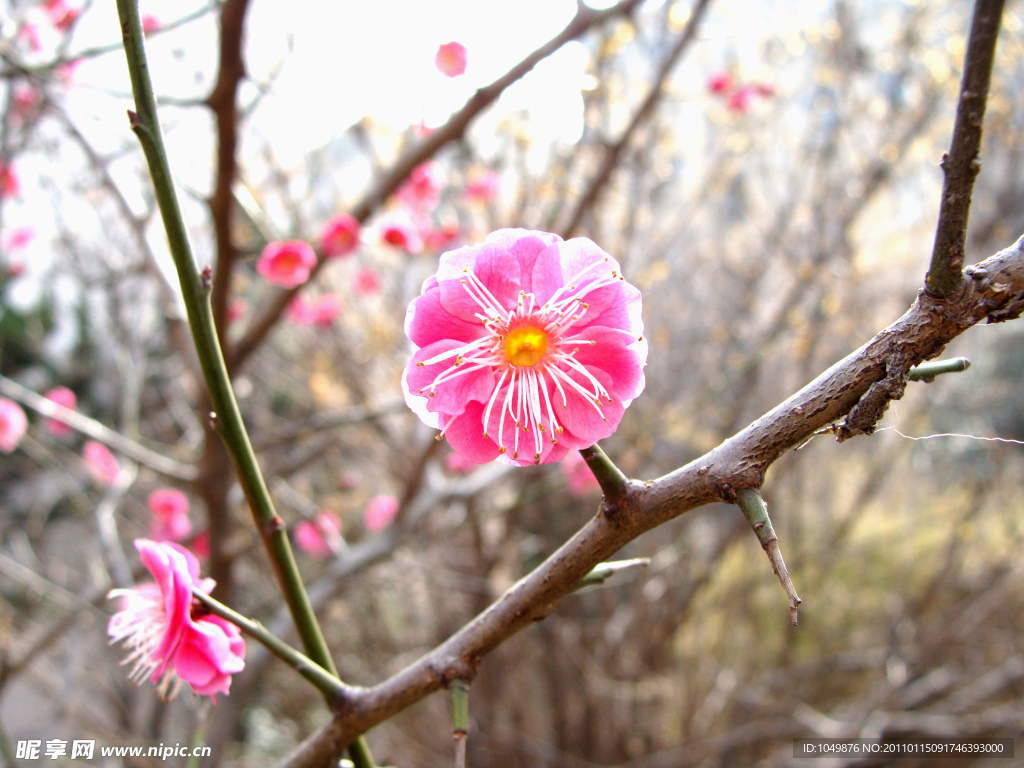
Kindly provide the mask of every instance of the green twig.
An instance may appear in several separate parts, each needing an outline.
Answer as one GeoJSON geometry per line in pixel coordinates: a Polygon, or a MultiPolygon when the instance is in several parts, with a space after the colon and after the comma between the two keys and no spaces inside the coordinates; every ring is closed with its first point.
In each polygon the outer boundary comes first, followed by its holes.
{"type": "MultiPolygon", "coordinates": [[[[154,191],[165,227],[198,357],[213,408],[210,416],[224,442],[273,567],[306,652],[315,664],[334,675],[336,668],[310,603],[289,543],[283,521],[277,514],[260,470],[234,396],[215,327],[210,303],[211,273],[209,266],[200,273],[194,261],[171,175],[157,115],[156,104],[145,53],[140,18],[135,0],[117,0],[122,35],[137,112],[129,112],[130,123],[142,146],[154,185],[154,191]]],[[[364,741],[360,738],[349,749],[358,768],[371,768],[374,764],[364,741]]]]}
{"type": "Polygon", "coordinates": [[[602,584],[613,575],[621,571],[638,567],[647,567],[650,563],[650,558],[635,558],[633,559],[600,563],[574,585],[573,592],[589,586],[602,584]]]}
{"type": "Polygon", "coordinates": [[[778,540],[767,512],[767,508],[758,489],[744,489],[737,492],[737,504],[752,527],[769,559],[789,600],[792,625],[798,624],[798,607],[802,601],[797,594],[784,561],[778,544],[778,540]]]}
{"type": "Polygon", "coordinates": [[[263,625],[236,612],[207,594],[194,589],[193,596],[211,613],[225,619],[238,627],[242,632],[256,640],[312,684],[331,701],[343,700],[348,695],[349,689],[334,675],[267,630],[263,625]]]}
{"type": "Polygon", "coordinates": [[[925,362],[911,369],[907,374],[907,380],[912,381],[922,381],[926,383],[932,382],[936,376],[948,373],[967,371],[971,364],[966,357],[959,357],[945,360],[925,362]]]}
{"type": "Polygon", "coordinates": [[[453,736],[455,747],[455,768],[466,768],[466,741],[468,733],[469,682],[463,679],[458,678],[453,680],[449,685],[452,712],[453,736]]]}
{"type": "Polygon", "coordinates": [[[623,495],[629,482],[627,478],[603,451],[597,443],[588,448],[581,449],[580,453],[586,461],[599,484],[606,500],[613,500],[623,495]]]}

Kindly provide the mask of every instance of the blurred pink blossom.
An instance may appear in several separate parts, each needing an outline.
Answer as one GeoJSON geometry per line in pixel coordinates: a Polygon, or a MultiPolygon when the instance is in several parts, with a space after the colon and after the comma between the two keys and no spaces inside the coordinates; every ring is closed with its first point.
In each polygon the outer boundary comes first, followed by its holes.
{"type": "Polygon", "coordinates": [[[722,95],[731,91],[733,87],[734,81],[733,77],[729,72],[723,71],[719,71],[709,76],[707,83],[708,90],[713,94],[722,95]]]}
{"type": "Polygon", "coordinates": [[[461,233],[460,227],[457,222],[448,222],[439,227],[428,229],[423,237],[424,245],[428,250],[439,251],[444,250],[458,239],[461,233]]]}
{"type": "Polygon", "coordinates": [[[381,238],[385,243],[402,249],[411,254],[415,254],[423,251],[423,242],[416,226],[408,212],[400,210],[386,213],[381,216],[378,224],[381,238]]]}
{"type": "Polygon", "coordinates": [[[437,206],[440,201],[441,193],[446,183],[444,173],[439,163],[435,161],[427,161],[414,168],[406,182],[395,192],[394,197],[414,210],[423,211],[430,210],[437,206]]]}
{"type": "Polygon", "coordinates": [[[144,34],[148,35],[161,29],[162,27],[162,23],[159,18],[151,14],[144,14],[141,18],[141,24],[144,34]]]}
{"type": "Polygon", "coordinates": [[[24,82],[20,82],[14,87],[13,98],[13,114],[23,119],[29,115],[37,109],[41,101],[41,95],[39,91],[30,84],[24,82]]]}
{"type": "Polygon", "coordinates": [[[289,319],[300,325],[314,325],[324,328],[330,327],[341,313],[343,306],[339,297],[333,294],[325,294],[313,299],[308,299],[301,295],[296,296],[289,304],[287,310],[289,319]]]}
{"type": "Polygon", "coordinates": [[[231,323],[237,321],[247,313],[249,307],[248,302],[245,298],[239,297],[232,299],[228,304],[226,322],[231,323]]]}
{"type": "MultiPolygon", "coordinates": [[[[58,386],[46,392],[44,396],[48,399],[66,408],[73,410],[77,407],[77,399],[73,391],[66,387],[62,386],[58,386]]],[[[62,421],[54,418],[51,418],[46,421],[45,425],[48,432],[53,436],[57,438],[64,438],[74,433],[73,429],[62,421]]]]}
{"type": "Polygon", "coordinates": [[[65,32],[71,27],[81,14],[81,7],[70,5],[64,0],[45,0],[43,7],[50,22],[58,30],[65,32]]]}
{"type": "Polygon", "coordinates": [[[192,525],[189,515],[189,504],[188,497],[180,490],[169,488],[162,488],[154,491],[148,496],[147,505],[153,517],[150,523],[150,538],[155,541],[170,541],[181,542],[188,538],[192,530],[192,525]]]}
{"type": "Polygon", "coordinates": [[[341,533],[341,523],[337,516],[327,510],[321,510],[313,520],[303,520],[295,526],[294,533],[296,546],[301,550],[317,558],[326,558],[338,550],[342,544],[341,533]]]}
{"type": "Polygon", "coordinates": [[[730,94],[726,102],[729,109],[736,112],[744,112],[748,110],[752,104],[757,94],[756,88],[749,86],[743,86],[730,94]]]}
{"type": "Polygon", "coordinates": [[[464,45],[455,41],[439,45],[435,58],[435,65],[442,73],[449,77],[457,77],[465,72],[467,64],[467,51],[464,45]]]}
{"type": "Polygon", "coordinates": [[[600,492],[600,486],[596,478],[579,451],[570,451],[559,465],[567,483],[567,489],[571,495],[578,498],[586,496],[593,492],[600,492]]]}
{"type": "Polygon", "coordinates": [[[464,192],[465,197],[470,200],[484,203],[493,201],[497,197],[500,187],[500,175],[492,169],[478,169],[470,173],[464,192]]]}
{"type": "Polygon", "coordinates": [[[320,242],[321,252],[325,258],[341,257],[349,255],[359,247],[360,223],[353,217],[346,213],[341,213],[330,218],[324,226],[320,236],[320,242]]]}
{"type": "Polygon", "coordinates": [[[94,480],[101,485],[112,485],[117,479],[121,470],[119,463],[107,446],[91,439],[84,444],[82,454],[87,469],[94,480]]]}
{"type": "Polygon", "coordinates": [[[307,242],[297,240],[270,243],[265,247],[257,264],[257,270],[267,281],[285,288],[293,288],[306,282],[316,262],[316,256],[313,249],[307,242]]]}
{"type": "Polygon", "coordinates": [[[399,503],[396,497],[388,495],[379,495],[372,498],[367,505],[363,513],[363,521],[366,528],[372,532],[378,532],[387,528],[393,521],[398,511],[399,503]]]}
{"type": "Polygon", "coordinates": [[[11,197],[20,194],[20,180],[12,165],[7,163],[0,162],[0,197],[11,197]]]}
{"type": "Polygon", "coordinates": [[[360,269],[355,273],[353,285],[353,290],[360,295],[370,295],[378,293],[380,289],[380,278],[376,271],[369,267],[365,267],[360,269]]]}
{"type": "Polygon", "coordinates": [[[177,544],[140,539],[134,541],[141,560],[157,581],[130,588],[113,590],[108,597],[121,599],[120,610],[110,620],[107,630],[112,643],[123,643],[129,653],[124,662],[132,665],[128,678],[139,684],[147,677],[158,686],[158,692],[169,699],[175,695],[182,681],[187,682],[196,695],[209,695],[214,700],[217,693],[228,694],[232,675],[244,669],[245,644],[237,627],[221,618],[204,612],[193,600],[193,589],[208,595],[214,585],[211,579],[199,579],[199,563],[194,555],[177,544]]]}
{"type": "Polygon", "coordinates": [[[20,405],[11,400],[0,397],[0,452],[8,454],[14,451],[27,429],[28,423],[25,414],[20,405]]]}
{"type": "Polygon", "coordinates": [[[19,28],[16,36],[24,40],[28,43],[29,47],[32,52],[37,53],[42,50],[42,42],[38,26],[34,23],[25,23],[19,28]]]}
{"type": "Polygon", "coordinates": [[[444,460],[444,466],[447,471],[453,474],[467,474],[477,467],[477,463],[458,453],[453,451],[446,456],[444,460]]]}
{"type": "Polygon", "coordinates": [[[203,530],[194,536],[190,543],[191,550],[200,561],[208,560],[210,556],[210,536],[208,530],[203,530]]]}
{"type": "Polygon", "coordinates": [[[8,252],[15,251],[25,248],[35,237],[36,233],[33,227],[29,226],[23,226],[12,229],[4,238],[3,245],[4,250],[8,252]]]}

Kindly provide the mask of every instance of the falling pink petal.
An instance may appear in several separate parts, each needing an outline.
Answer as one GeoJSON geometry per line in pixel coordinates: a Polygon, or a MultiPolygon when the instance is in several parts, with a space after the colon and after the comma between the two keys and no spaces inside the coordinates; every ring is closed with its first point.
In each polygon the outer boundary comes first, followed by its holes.
{"type": "MultiPolygon", "coordinates": [[[[44,396],[48,399],[66,408],[73,410],[77,407],[77,399],[73,391],[66,387],[60,386],[47,391],[44,396]]],[[[53,436],[57,438],[64,438],[69,436],[74,433],[73,429],[63,422],[57,419],[52,418],[47,420],[45,424],[48,432],[53,436]]]]}
{"type": "Polygon", "coordinates": [[[399,503],[396,497],[388,495],[378,495],[371,499],[364,510],[363,519],[365,527],[372,532],[378,532],[387,528],[393,521],[398,511],[399,503]]]}
{"type": "Polygon", "coordinates": [[[467,64],[467,52],[465,46],[455,41],[440,45],[435,56],[435,66],[445,75],[453,78],[461,75],[465,72],[467,64]]]}
{"type": "Polygon", "coordinates": [[[100,485],[112,485],[117,479],[121,470],[119,463],[110,450],[104,444],[91,440],[84,444],[82,454],[87,469],[94,480],[100,485]]]}
{"type": "Polygon", "coordinates": [[[14,451],[27,429],[28,424],[26,416],[20,405],[11,400],[0,397],[0,452],[8,454],[14,451]]]}
{"type": "Polygon", "coordinates": [[[293,288],[306,282],[316,264],[316,255],[311,246],[303,241],[293,240],[289,241],[270,243],[265,247],[257,264],[257,270],[267,281],[285,288],[293,288]]]}

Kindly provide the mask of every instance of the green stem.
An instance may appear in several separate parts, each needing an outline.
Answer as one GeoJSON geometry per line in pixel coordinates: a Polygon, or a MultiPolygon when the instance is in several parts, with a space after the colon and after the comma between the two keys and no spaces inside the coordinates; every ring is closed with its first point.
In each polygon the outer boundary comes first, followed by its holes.
{"type": "Polygon", "coordinates": [[[650,558],[636,558],[628,560],[598,563],[591,571],[573,586],[573,592],[588,586],[603,584],[609,578],[617,572],[637,567],[647,567],[650,563],[650,558]]]}
{"type": "MultiPolygon", "coordinates": [[[[210,302],[210,269],[197,270],[174,187],[157,115],[156,102],[149,74],[138,7],[135,0],[116,0],[137,113],[129,112],[131,127],[138,137],[146,158],[178,277],[191,331],[213,409],[211,416],[224,442],[260,534],[274,567],[281,589],[306,652],[313,662],[331,674],[336,674],[336,668],[310,603],[289,543],[283,521],[277,514],[260,470],[235,399],[214,323],[210,302]]],[[[371,768],[374,764],[364,743],[349,749],[357,768],[371,768]]]]}
{"type": "Polygon", "coordinates": [[[207,594],[194,589],[193,596],[211,613],[225,619],[238,627],[244,633],[260,643],[322,692],[326,698],[332,701],[341,701],[349,695],[349,688],[334,675],[271,633],[260,623],[242,615],[207,594]]]}
{"type": "Polygon", "coordinates": [[[581,449],[580,453],[586,461],[590,469],[598,481],[606,500],[610,501],[618,498],[624,494],[629,480],[602,450],[597,443],[588,448],[581,449]]]}
{"type": "Polygon", "coordinates": [[[937,376],[942,374],[965,371],[971,366],[970,361],[964,357],[959,357],[945,360],[925,362],[911,369],[907,374],[907,380],[912,381],[923,381],[929,384],[937,376]]]}
{"type": "Polygon", "coordinates": [[[469,702],[469,681],[456,677],[449,685],[452,712],[453,732],[456,754],[456,768],[464,768],[466,761],[466,740],[468,732],[469,718],[468,714],[469,702]]]}

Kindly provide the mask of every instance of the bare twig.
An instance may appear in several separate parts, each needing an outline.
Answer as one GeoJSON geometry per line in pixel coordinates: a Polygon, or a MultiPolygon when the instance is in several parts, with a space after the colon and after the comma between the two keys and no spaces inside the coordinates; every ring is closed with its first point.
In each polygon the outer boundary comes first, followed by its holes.
{"type": "Polygon", "coordinates": [[[601,165],[578,202],[568,222],[562,231],[563,236],[568,238],[573,236],[588,212],[592,209],[618,163],[623,152],[628,146],[639,127],[645,123],[655,110],[662,97],[664,84],[672,70],[695,37],[698,26],[711,0],[698,0],[685,27],[671,50],[662,63],[646,97],[628,125],[614,144],[608,146],[601,165]]]}
{"type": "MultiPolygon", "coordinates": [[[[486,87],[479,89],[459,111],[453,114],[445,124],[434,131],[419,144],[413,147],[395,163],[386,175],[369,190],[350,213],[359,221],[365,222],[401,184],[417,166],[434,156],[442,147],[461,138],[476,117],[499,98],[505,90],[528,73],[541,61],[569,42],[581,36],[590,29],[614,17],[629,15],[642,0],[623,0],[610,8],[599,12],[582,5],[573,19],[559,34],[530,54],[501,77],[486,87]]],[[[289,303],[303,287],[276,292],[235,345],[228,359],[229,370],[236,372],[261,343],[289,303]]],[[[310,282],[325,262],[322,258],[312,272],[310,282]]]]}
{"type": "Polygon", "coordinates": [[[802,601],[798,596],[782,556],[778,541],[765,504],[759,490],[748,488],[738,491],[736,502],[753,529],[773,568],[788,598],[791,621],[794,626],[798,624],[798,607],[802,601]]]}
{"type": "Polygon", "coordinates": [[[960,285],[965,256],[966,231],[974,182],[980,169],[979,152],[990,79],[1003,8],[1005,0],[975,0],[964,62],[958,105],[950,151],[943,156],[942,165],[945,176],[931,264],[924,284],[931,295],[942,298],[950,296],[960,285]]]}

